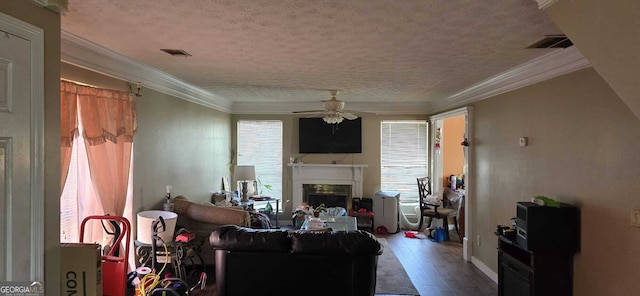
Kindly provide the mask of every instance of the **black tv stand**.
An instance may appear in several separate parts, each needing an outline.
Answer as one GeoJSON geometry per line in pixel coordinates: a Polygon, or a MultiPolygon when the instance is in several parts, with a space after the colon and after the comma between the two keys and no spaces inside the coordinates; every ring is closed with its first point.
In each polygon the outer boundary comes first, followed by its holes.
{"type": "Polygon", "coordinates": [[[498,276],[499,296],[569,296],[573,295],[573,260],[574,252],[540,251],[530,251],[523,248],[518,245],[513,241],[503,236],[499,236],[498,253],[498,276]]]}

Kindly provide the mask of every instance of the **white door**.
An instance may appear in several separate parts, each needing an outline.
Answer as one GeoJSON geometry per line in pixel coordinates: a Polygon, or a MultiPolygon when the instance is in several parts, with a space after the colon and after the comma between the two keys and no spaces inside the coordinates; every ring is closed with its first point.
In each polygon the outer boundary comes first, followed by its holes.
{"type": "Polygon", "coordinates": [[[34,143],[40,136],[35,125],[43,120],[34,118],[33,108],[42,108],[39,100],[34,99],[33,80],[32,66],[34,58],[33,43],[28,35],[20,36],[18,27],[4,21],[11,18],[0,14],[0,281],[25,281],[42,280],[43,240],[39,238],[43,233],[40,223],[45,218],[35,216],[43,201],[42,190],[38,190],[40,183],[38,170],[43,170],[43,166],[35,165],[41,161],[35,159],[40,156],[34,149],[34,143]]]}

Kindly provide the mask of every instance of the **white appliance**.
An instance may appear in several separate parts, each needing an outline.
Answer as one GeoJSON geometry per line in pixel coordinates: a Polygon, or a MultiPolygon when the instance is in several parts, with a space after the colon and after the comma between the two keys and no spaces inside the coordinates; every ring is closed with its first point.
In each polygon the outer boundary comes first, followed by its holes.
{"type": "Polygon", "coordinates": [[[399,231],[399,201],[400,193],[392,191],[377,191],[373,200],[374,224],[374,229],[380,226],[384,226],[389,233],[395,233],[399,231]]]}

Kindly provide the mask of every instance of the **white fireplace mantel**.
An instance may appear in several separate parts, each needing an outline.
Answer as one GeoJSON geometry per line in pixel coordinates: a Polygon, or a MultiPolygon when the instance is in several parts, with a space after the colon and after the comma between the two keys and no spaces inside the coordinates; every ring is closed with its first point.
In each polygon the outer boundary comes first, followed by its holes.
{"type": "Polygon", "coordinates": [[[303,164],[292,163],[288,164],[292,169],[292,199],[294,207],[303,202],[303,184],[321,184],[344,185],[351,185],[352,193],[352,197],[362,197],[363,185],[363,170],[369,165],[355,164],[303,164]]]}

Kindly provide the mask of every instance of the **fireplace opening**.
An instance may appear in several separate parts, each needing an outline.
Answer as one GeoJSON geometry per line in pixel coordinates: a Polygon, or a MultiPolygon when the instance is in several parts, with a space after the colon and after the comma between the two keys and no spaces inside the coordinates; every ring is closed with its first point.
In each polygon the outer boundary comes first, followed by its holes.
{"type": "Polygon", "coordinates": [[[309,199],[307,203],[311,206],[315,208],[319,206],[320,204],[324,203],[327,208],[332,207],[342,207],[346,209],[347,201],[347,195],[321,194],[310,194],[307,199],[309,199]]]}
{"type": "Polygon", "coordinates": [[[347,210],[349,210],[352,198],[352,185],[320,184],[303,184],[303,202],[308,204],[311,206],[316,207],[321,204],[324,203],[326,207],[341,207],[347,210]]]}

